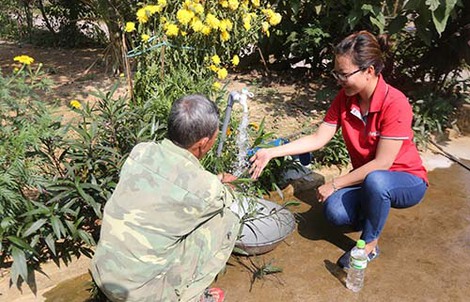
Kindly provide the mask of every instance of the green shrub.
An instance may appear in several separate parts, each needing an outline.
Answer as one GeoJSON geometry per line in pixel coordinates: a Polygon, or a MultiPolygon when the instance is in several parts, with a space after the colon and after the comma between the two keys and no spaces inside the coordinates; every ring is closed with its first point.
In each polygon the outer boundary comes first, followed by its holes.
{"type": "Polygon", "coordinates": [[[35,92],[38,88],[46,88],[49,84],[39,70],[32,68],[33,58],[20,56],[15,58],[24,64],[13,76],[0,76],[0,95],[3,101],[0,105],[2,125],[0,129],[0,214],[0,257],[2,267],[11,264],[11,282],[16,285],[28,279],[28,274],[33,274],[43,261],[51,259],[57,263],[61,260],[67,264],[73,255],[78,256],[82,255],[91,256],[91,249],[98,235],[102,207],[110,196],[118,180],[121,165],[134,145],[142,141],[159,140],[163,137],[165,125],[159,122],[149,103],[133,104],[125,97],[115,97],[117,83],[109,93],[96,92],[97,102],[83,104],[77,100],[70,101],[70,110],[75,110],[75,119],[66,125],[62,124],[52,105],[45,104],[35,92]]]}

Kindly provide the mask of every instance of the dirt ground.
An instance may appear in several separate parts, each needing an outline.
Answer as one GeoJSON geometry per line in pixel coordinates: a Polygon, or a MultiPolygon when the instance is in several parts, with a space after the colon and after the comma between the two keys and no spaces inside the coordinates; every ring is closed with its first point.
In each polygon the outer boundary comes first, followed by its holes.
{"type": "MultiPolygon", "coordinates": [[[[337,258],[359,238],[360,233],[329,226],[323,217],[321,205],[314,198],[315,184],[298,182],[284,189],[285,198],[298,200],[300,205],[292,209],[297,215],[297,229],[277,248],[264,255],[249,257],[231,256],[225,272],[220,275],[214,285],[226,290],[226,301],[273,301],[468,301],[470,288],[470,171],[438,154],[427,153],[422,156],[428,169],[431,186],[422,203],[410,209],[402,210],[392,210],[380,242],[382,252],[379,258],[370,263],[366,273],[365,287],[360,293],[353,293],[346,289],[344,283],[345,273],[335,265],[337,258]],[[258,268],[270,264],[282,268],[283,272],[270,275],[260,274],[258,268]]],[[[100,50],[68,50],[35,48],[5,43],[0,43],[0,65],[4,73],[12,68],[13,57],[22,54],[30,55],[38,62],[42,62],[53,80],[57,83],[51,97],[65,107],[71,99],[94,100],[90,92],[97,88],[107,90],[117,78],[106,76],[103,66],[96,64],[85,74],[86,70],[100,55],[100,50]]],[[[231,89],[239,89],[245,86],[256,95],[250,102],[250,120],[258,121],[265,117],[268,125],[280,136],[289,135],[318,120],[320,113],[313,104],[313,85],[288,85],[271,83],[267,88],[256,88],[246,77],[232,75],[231,89]]],[[[87,271],[89,260],[83,257],[68,267],[57,268],[52,264],[45,264],[45,270],[50,277],[38,276],[38,296],[33,296],[25,286],[23,294],[14,289],[8,289],[8,273],[0,277],[0,301],[86,301],[89,278],[87,271]]],[[[440,145],[459,158],[470,166],[470,138],[459,137],[440,145]]],[[[342,172],[336,169],[324,169],[312,172],[313,179],[322,181],[342,172]]],[[[126,87],[121,87],[119,93],[126,93],[126,87]]]]}

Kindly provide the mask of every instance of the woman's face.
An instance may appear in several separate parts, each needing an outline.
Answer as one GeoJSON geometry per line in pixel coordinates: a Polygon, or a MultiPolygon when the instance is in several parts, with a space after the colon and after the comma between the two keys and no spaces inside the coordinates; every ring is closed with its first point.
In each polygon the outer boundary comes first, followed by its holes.
{"type": "Polygon", "coordinates": [[[355,95],[359,93],[365,89],[368,83],[367,73],[371,72],[368,68],[362,71],[359,66],[353,64],[351,59],[349,55],[337,55],[335,58],[335,65],[333,73],[338,82],[344,89],[347,96],[351,96],[355,95]]]}

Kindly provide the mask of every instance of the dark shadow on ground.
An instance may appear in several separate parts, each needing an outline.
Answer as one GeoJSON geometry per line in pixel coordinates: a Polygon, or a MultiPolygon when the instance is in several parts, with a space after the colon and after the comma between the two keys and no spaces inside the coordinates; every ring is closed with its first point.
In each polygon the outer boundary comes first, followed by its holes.
{"type": "Polygon", "coordinates": [[[294,196],[301,201],[311,206],[309,210],[305,212],[296,214],[298,217],[298,233],[305,238],[312,240],[325,240],[345,251],[350,250],[356,242],[346,235],[348,233],[353,232],[352,227],[337,227],[330,224],[325,218],[323,212],[323,204],[318,202],[316,195],[316,188],[313,189],[305,190],[298,192],[294,192],[294,196]]]}

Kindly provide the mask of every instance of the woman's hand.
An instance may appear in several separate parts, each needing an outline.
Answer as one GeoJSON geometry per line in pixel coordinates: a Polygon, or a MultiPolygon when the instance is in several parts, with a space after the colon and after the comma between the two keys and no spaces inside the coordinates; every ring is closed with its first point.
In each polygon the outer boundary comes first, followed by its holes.
{"type": "Polygon", "coordinates": [[[263,170],[268,163],[272,158],[271,154],[270,149],[260,149],[250,159],[251,165],[249,172],[251,174],[251,178],[253,179],[257,179],[261,174],[263,170]]]}
{"type": "Polygon", "coordinates": [[[335,192],[335,189],[332,182],[328,182],[317,188],[317,197],[318,201],[322,203],[330,196],[335,192]]]}

